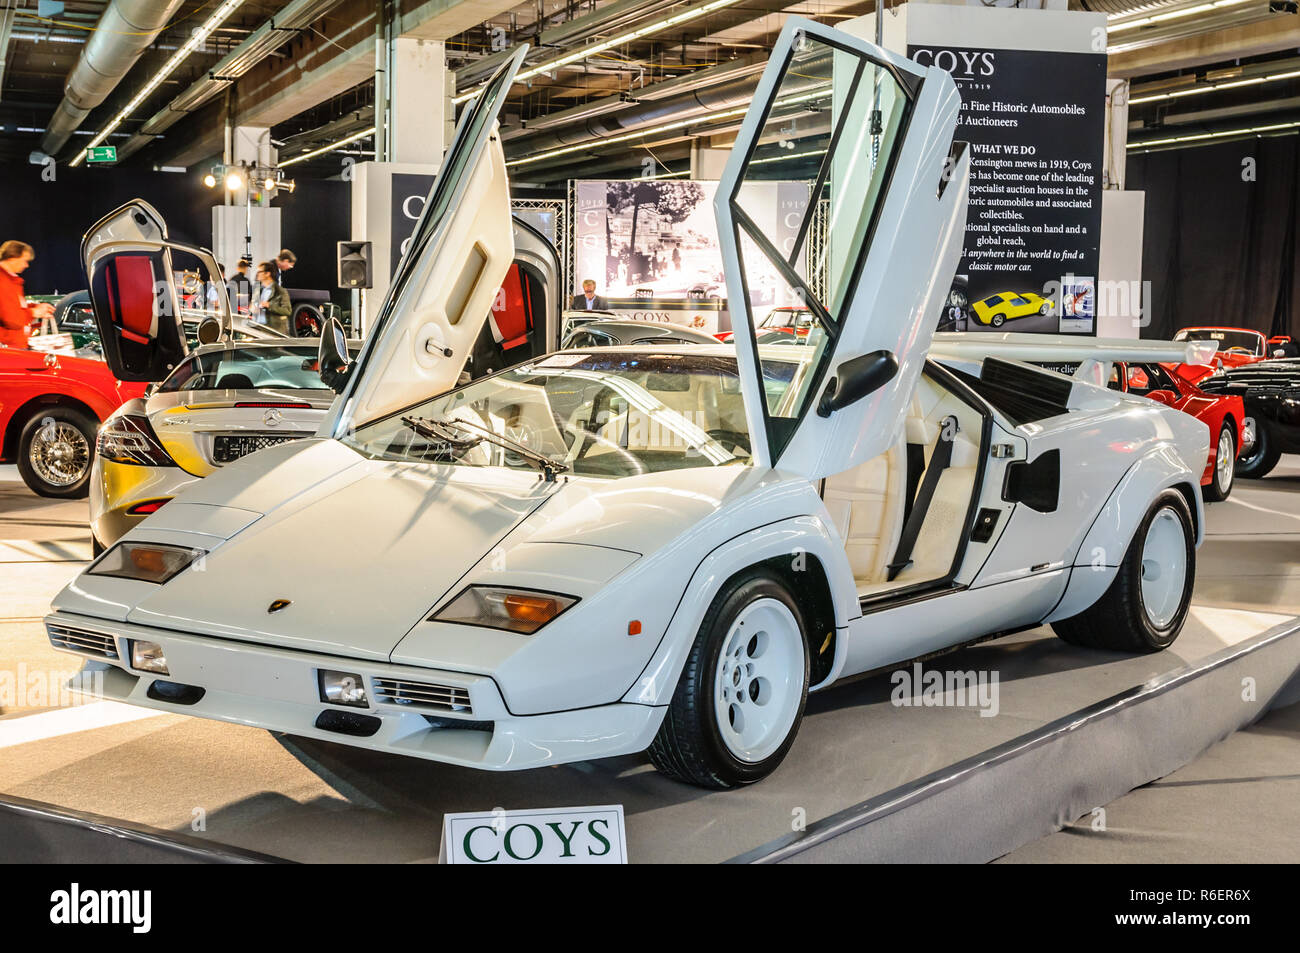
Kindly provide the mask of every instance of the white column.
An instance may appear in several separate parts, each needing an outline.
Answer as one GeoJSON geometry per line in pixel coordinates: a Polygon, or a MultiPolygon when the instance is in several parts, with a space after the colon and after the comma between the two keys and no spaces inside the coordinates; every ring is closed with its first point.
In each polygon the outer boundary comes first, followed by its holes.
{"type": "Polygon", "coordinates": [[[449,76],[446,66],[444,42],[398,36],[393,42],[388,77],[390,103],[389,148],[392,162],[440,164],[448,138],[446,126],[453,113],[447,92],[449,76]]]}
{"type": "Polygon", "coordinates": [[[690,156],[690,178],[694,180],[715,180],[719,179],[730,152],[730,148],[716,148],[700,145],[699,140],[692,141],[690,156]]]}

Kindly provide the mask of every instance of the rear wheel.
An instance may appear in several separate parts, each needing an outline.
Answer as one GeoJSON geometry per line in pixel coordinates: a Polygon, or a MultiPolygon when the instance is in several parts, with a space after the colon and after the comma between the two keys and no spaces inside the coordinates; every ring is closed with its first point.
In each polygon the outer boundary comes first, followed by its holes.
{"type": "Polygon", "coordinates": [[[1246,418],[1244,430],[1247,436],[1235,465],[1235,475],[1248,479],[1259,479],[1267,475],[1277,464],[1280,458],[1280,451],[1276,448],[1264,422],[1256,418],[1246,418]]]}
{"type": "Polygon", "coordinates": [[[702,623],[664,721],[648,753],[658,770],[681,781],[709,788],[730,788],[759,781],[775,770],[790,749],[799,728],[807,696],[809,662],[802,615],[793,598],[779,581],[764,572],[734,580],[716,597],[702,623]]]}
{"type": "Polygon", "coordinates": [[[996,314],[991,317],[990,322],[993,327],[1000,327],[1004,324],[1006,319],[1004,315],[1000,314],[996,314]]]}
{"type": "Polygon", "coordinates": [[[98,422],[80,410],[64,407],[50,407],[32,417],[23,427],[19,441],[18,469],[25,483],[35,494],[52,498],[79,498],[87,496],[98,422]]]}
{"type": "Polygon", "coordinates": [[[1195,574],[1195,541],[1190,510],[1184,497],[1177,490],[1166,490],[1154,501],[1134,535],[1110,587],[1094,605],[1077,616],[1051,623],[1054,631],[1064,641],[1086,647],[1148,654],[1169,647],[1177,637],[1188,613],[1195,574]]]}
{"type": "Polygon", "coordinates": [[[1211,482],[1203,487],[1203,497],[1208,502],[1219,502],[1229,497],[1234,479],[1237,448],[1236,437],[1231,423],[1226,420],[1221,427],[1217,441],[1215,462],[1211,482]]]}

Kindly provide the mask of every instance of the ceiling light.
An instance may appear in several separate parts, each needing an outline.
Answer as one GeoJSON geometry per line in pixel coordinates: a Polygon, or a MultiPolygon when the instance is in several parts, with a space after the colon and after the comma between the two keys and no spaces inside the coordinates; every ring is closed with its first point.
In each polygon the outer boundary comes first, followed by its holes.
{"type": "Polygon", "coordinates": [[[1127,149],[1139,149],[1162,145],[1167,145],[1222,138],[1283,131],[1290,129],[1300,129],[1300,121],[1251,127],[1207,133],[1202,133],[1136,142],[1128,142],[1127,149]]]}
{"type": "MultiPolygon", "coordinates": [[[[1107,31],[1111,34],[1134,28],[1153,24],[1197,14],[1209,12],[1226,7],[1242,4],[1251,0],[1214,0],[1214,2],[1209,2],[1156,14],[1148,15],[1124,22],[1108,24],[1107,31]]],[[[1112,18],[1131,14],[1111,14],[1112,18]]]]}
{"type": "Polygon", "coordinates": [[[371,127],[351,135],[326,146],[301,154],[280,162],[279,167],[283,168],[319,155],[334,151],[346,145],[375,134],[376,126],[371,127]]]}
{"type": "MultiPolygon", "coordinates": [[[[623,33],[608,40],[585,46],[572,52],[517,73],[514,82],[521,82],[625,44],[696,19],[714,11],[736,4],[741,0],[712,0],[697,7],[691,7],[679,13],[623,33]]],[[[453,98],[453,104],[458,105],[476,97],[486,85],[485,83],[469,91],[453,98]]]]}
{"type": "MultiPolygon", "coordinates": [[[[97,146],[105,139],[142,104],[145,99],[196,49],[204,43],[209,35],[218,27],[242,4],[243,0],[224,0],[202,24],[194,30],[188,40],[178,49],[117,114],[111,122],[90,140],[89,147],[97,146]]],[[[86,155],[83,150],[70,161],[69,166],[77,166],[86,155]]]]}
{"type": "MultiPolygon", "coordinates": [[[[584,150],[597,146],[609,145],[680,129],[688,126],[709,123],[722,119],[743,115],[750,109],[747,105],[726,110],[717,111],[652,127],[580,144],[564,147],[509,161],[507,167],[519,166],[584,150]]],[[[823,98],[828,94],[828,87],[819,86],[811,91],[783,98],[774,102],[773,108],[795,104],[812,99],[823,98]]]]}
{"type": "Polygon", "coordinates": [[[1300,77],[1300,69],[1286,72],[1225,82],[1200,84],[1187,89],[1130,98],[1128,104],[1133,105],[1170,99],[1251,85],[1255,85],[1300,77]]]}
{"type": "Polygon", "coordinates": [[[202,181],[205,186],[209,188],[214,188],[216,185],[216,177],[210,172],[205,174],[202,181]]]}

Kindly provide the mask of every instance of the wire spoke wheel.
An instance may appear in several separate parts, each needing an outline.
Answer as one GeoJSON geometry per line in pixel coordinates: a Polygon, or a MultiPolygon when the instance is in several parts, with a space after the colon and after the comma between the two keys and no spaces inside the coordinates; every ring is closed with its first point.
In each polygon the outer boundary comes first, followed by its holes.
{"type": "Polygon", "coordinates": [[[60,420],[50,420],[37,430],[31,442],[28,457],[33,470],[43,480],[54,487],[69,487],[81,480],[90,464],[91,450],[87,438],[79,429],[68,422],[60,420]]]}

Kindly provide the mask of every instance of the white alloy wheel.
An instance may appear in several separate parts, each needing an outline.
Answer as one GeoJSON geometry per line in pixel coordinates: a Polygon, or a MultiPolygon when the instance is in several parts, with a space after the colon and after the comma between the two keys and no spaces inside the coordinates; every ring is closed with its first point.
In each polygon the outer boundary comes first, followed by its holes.
{"type": "Polygon", "coordinates": [[[765,760],[783,744],[790,733],[800,707],[803,691],[803,639],[797,620],[785,603],[767,596],[750,603],[736,617],[726,635],[717,664],[714,687],[715,717],[721,738],[732,756],[748,764],[765,760]]]}
{"type": "Polygon", "coordinates": [[[1168,506],[1158,511],[1149,524],[1143,545],[1141,569],[1141,591],[1143,608],[1151,624],[1157,628],[1165,628],[1178,613],[1182,600],[1187,573],[1186,542],[1183,525],[1177,514],[1168,506]]]}
{"type": "Polygon", "coordinates": [[[1215,467],[1215,478],[1218,490],[1222,494],[1226,494],[1231,486],[1233,479],[1236,455],[1236,449],[1234,435],[1230,429],[1223,427],[1219,437],[1215,467]]]}

